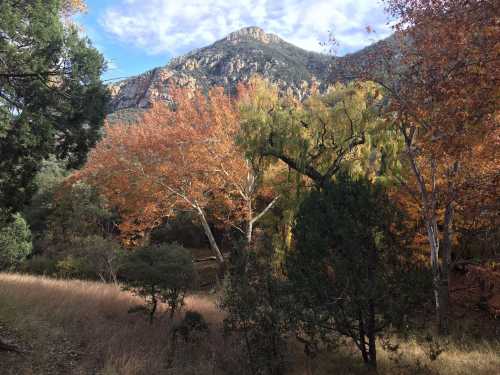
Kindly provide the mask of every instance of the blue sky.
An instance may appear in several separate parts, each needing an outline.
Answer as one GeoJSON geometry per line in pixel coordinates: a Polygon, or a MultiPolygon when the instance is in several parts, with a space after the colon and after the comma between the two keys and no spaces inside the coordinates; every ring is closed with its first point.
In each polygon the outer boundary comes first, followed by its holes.
{"type": "Polygon", "coordinates": [[[331,31],[340,44],[337,53],[341,55],[356,50],[390,34],[390,28],[387,24],[387,18],[380,0],[194,0],[87,0],[88,10],[86,14],[78,16],[78,22],[83,26],[83,30],[107,59],[109,67],[103,78],[110,79],[135,75],[155,67],[165,65],[173,57],[181,55],[195,48],[206,46],[236,30],[248,26],[259,26],[267,32],[274,33],[286,40],[304,49],[327,52],[320,42],[326,42],[331,31]],[[369,35],[365,31],[368,25],[376,31],[369,35]]]}

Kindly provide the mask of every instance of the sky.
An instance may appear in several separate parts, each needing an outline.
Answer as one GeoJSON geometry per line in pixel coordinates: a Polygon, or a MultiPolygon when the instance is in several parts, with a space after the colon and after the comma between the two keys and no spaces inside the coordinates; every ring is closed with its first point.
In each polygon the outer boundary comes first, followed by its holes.
{"type": "Polygon", "coordinates": [[[206,46],[224,37],[231,32],[247,26],[257,26],[269,33],[273,33],[304,49],[321,52],[329,52],[325,44],[333,34],[338,43],[336,53],[340,55],[358,50],[376,40],[387,37],[391,31],[380,0],[162,0],[87,0],[88,10],[85,14],[78,16],[77,20],[84,32],[104,55],[108,62],[108,70],[102,78],[109,80],[132,76],[156,67],[166,65],[170,59],[188,52],[194,49],[206,46]],[[368,25],[375,32],[368,34],[366,30],[368,25]]]}

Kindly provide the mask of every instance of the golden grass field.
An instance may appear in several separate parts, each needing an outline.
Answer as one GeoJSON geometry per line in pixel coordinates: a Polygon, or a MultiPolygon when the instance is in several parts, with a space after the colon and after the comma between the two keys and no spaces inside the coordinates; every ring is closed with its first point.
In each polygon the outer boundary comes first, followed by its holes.
{"type": "MultiPolygon", "coordinates": [[[[223,337],[221,325],[223,314],[216,308],[216,297],[212,295],[192,295],[187,298],[185,309],[195,310],[203,314],[211,328],[206,337],[190,343],[182,343],[173,355],[169,330],[172,323],[165,317],[159,317],[151,326],[145,317],[128,313],[129,308],[139,304],[140,300],[114,285],[86,281],[60,280],[16,274],[0,273],[0,336],[24,350],[22,354],[0,352],[0,375],[44,375],[99,374],[103,375],[208,374],[243,374],[241,367],[243,362],[241,351],[235,341],[223,337]]],[[[449,343],[443,353],[434,361],[430,361],[425,348],[413,338],[401,343],[401,356],[379,349],[379,374],[396,374],[491,375],[500,374],[500,345],[498,340],[483,340],[479,337],[473,344],[462,340],[449,343]]],[[[317,375],[336,374],[366,374],[356,352],[343,349],[333,354],[321,353],[311,366],[317,375]]],[[[300,346],[291,340],[291,352],[288,359],[289,374],[306,374],[304,357],[300,346]]]]}

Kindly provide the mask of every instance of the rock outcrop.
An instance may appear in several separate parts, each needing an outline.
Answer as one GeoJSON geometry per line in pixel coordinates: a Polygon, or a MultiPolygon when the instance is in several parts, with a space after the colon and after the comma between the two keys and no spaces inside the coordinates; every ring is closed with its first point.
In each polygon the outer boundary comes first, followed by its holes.
{"type": "MultiPolygon", "coordinates": [[[[258,27],[247,27],[233,33],[207,47],[195,50],[183,56],[172,59],[166,66],[157,68],[140,75],[110,85],[112,99],[109,112],[113,113],[121,111],[128,112],[147,107],[154,101],[159,100],[169,101],[169,86],[196,88],[204,90],[214,86],[222,86],[231,93],[235,94],[238,83],[247,81],[255,74],[261,75],[275,84],[284,92],[288,92],[302,99],[309,95],[315,87],[321,92],[326,90],[331,83],[333,58],[329,55],[306,51],[287,42],[276,35],[267,33],[258,27]]],[[[356,62],[363,58],[363,51],[336,60],[336,67],[341,66],[337,63],[342,59],[356,62]]]]}
{"type": "Polygon", "coordinates": [[[283,90],[288,90],[301,98],[309,94],[313,84],[321,89],[325,88],[331,57],[327,55],[306,51],[286,42],[274,34],[268,34],[258,27],[248,27],[235,32],[207,47],[193,51],[183,56],[172,59],[168,65],[154,69],[143,74],[110,85],[112,100],[110,107],[110,112],[131,108],[146,108],[155,100],[169,100],[168,89],[170,85],[185,87],[204,89],[214,86],[222,86],[234,93],[239,82],[246,81],[255,74],[259,74],[271,80],[283,90]]]}

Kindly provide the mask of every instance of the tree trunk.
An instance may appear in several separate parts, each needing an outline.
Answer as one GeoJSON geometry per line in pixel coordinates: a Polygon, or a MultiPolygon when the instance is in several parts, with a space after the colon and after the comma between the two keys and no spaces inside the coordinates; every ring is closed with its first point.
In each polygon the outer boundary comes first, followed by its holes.
{"type": "Polygon", "coordinates": [[[362,355],[363,361],[365,364],[369,364],[369,360],[368,353],[366,347],[365,332],[364,323],[362,313],[363,312],[359,311],[358,316],[358,321],[359,339],[359,343],[360,343],[359,347],[362,355]]]}
{"type": "Polygon", "coordinates": [[[246,236],[246,244],[243,250],[241,262],[241,268],[245,275],[248,271],[248,259],[249,255],[252,250],[252,246],[253,226],[254,223],[253,218],[253,211],[252,200],[248,198],[247,202],[246,227],[245,238],[246,236]]]}
{"type": "Polygon", "coordinates": [[[203,210],[200,206],[196,205],[195,206],[195,207],[199,216],[205,233],[209,241],[211,248],[214,252],[218,263],[219,263],[220,268],[223,268],[224,263],[224,259],[222,254],[218,246],[214,236],[209,225],[207,221],[203,210]]]}
{"type": "MultiPolygon", "coordinates": [[[[370,296],[368,299],[367,320],[366,329],[366,333],[368,340],[368,356],[369,360],[368,365],[370,368],[376,372],[377,367],[376,344],[376,339],[375,304],[374,300],[372,296],[373,292],[370,291],[370,296]]],[[[377,248],[373,248],[368,250],[369,251],[368,258],[368,275],[369,288],[376,288],[376,277],[378,258],[377,248]]]]}
{"type": "Polygon", "coordinates": [[[451,256],[452,238],[451,240],[452,232],[452,228],[454,213],[453,203],[450,201],[446,207],[445,214],[443,232],[441,268],[440,279],[439,293],[441,310],[438,319],[438,325],[439,333],[445,335],[449,334],[449,282],[450,272],[451,256]]]}
{"type": "Polygon", "coordinates": [[[428,190],[423,176],[417,163],[415,153],[412,148],[414,131],[407,133],[403,130],[406,146],[406,152],[409,158],[412,169],[416,178],[421,198],[421,203],[423,207],[423,218],[425,225],[430,248],[430,255],[433,283],[433,290],[438,333],[442,334],[442,323],[448,323],[442,318],[448,316],[448,298],[443,296],[443,291],[447,296],[448,286],[448,282],[446,279],[446,285],[442,284],[441,268],[439,264],[439,258],[440,244],[436,208],[437,197],[436,184],[436,160],[430,159],[431,168],[430,187],[428,190]]]}
{"type": "Polygon", "coordinates": [[[437,321],[439,322],[442,315],[441,305],[440,288],[440,284],[441,279],[440,275],[439,258],[439,235],[437,231],[437,223],[435,217],[431,219],[424,217],[425,224],[427,232],[429,244],[430,244],[430,252],[431,268],[433,280],[433,290],[435,305],[435,310],[437,321]]]}
{"type": "Polygon", "coordinates": [[[252,203],[251,199],[247,199],[247,211],[248,209],[247,216],[247,220],[246,237],[248,250],[250,249],[252,241],[253,227],[253,210],[252,203]]]}
{"type": "Polygon", "coordinates": [[[172,321],[173,321],[174,316],[176,308],[172,306],[170,310],[169,318],[171,322],[172,321]]]}
{"type": "Polygon", "coordinates": [[[373,302],[369,302],[368,311],[367,333],[368,341],[368,353],[369,361],[368,366],[372,369],[376,371],[377,369],[377,361],[376,346],[375,323],[375,307],[373,302]]]}

